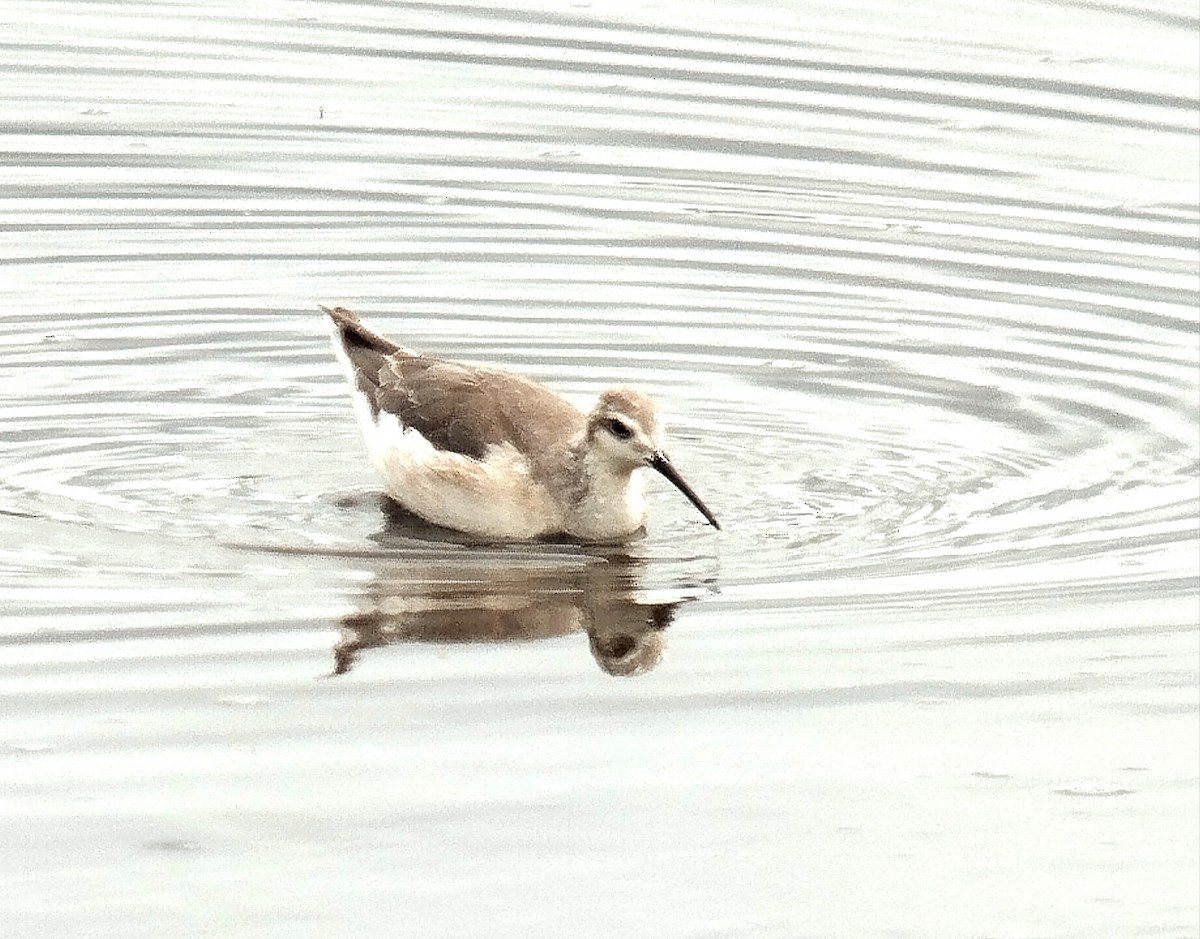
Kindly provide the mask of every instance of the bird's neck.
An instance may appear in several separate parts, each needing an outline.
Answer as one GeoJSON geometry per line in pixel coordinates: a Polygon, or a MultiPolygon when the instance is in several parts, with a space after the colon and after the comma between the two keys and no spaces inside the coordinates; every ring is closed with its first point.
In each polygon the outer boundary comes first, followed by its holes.
{"type": "Polygon", "coordinates": [[[617,539],[629,536],[641,528],[645,521],[646,505],[641,476],[630,468],[617,466],[590,450],[584,450],[580,460],[579,496],[573,508],[568,526],[569,533],[577,537],[596,540],[617,539]]]}

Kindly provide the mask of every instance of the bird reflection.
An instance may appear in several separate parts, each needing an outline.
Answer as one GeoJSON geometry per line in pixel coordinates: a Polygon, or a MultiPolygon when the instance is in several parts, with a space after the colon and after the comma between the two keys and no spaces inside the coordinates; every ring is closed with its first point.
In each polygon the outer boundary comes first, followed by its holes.
{"type": "Polygon", "coordinates": [[[626,549],[555,545],[474,548],[440,529],[432,529],[392,508],[387,527],[375,539],[389,549],[360,598],[360,610],[342,618],[343,635],[334,650],[334,675],[350,672],[364,651],[403,642],[432,643],[493,643],[529,641],[578,634],[586,635],[590,652],[600,668],[614,677],[645,674],[660,662],[666,643],[666,631],[678,607],[704,591],[698,586],[673,589],[659,602],[649,602],[642,587],[647,562],[628,553],[626,549]]]}

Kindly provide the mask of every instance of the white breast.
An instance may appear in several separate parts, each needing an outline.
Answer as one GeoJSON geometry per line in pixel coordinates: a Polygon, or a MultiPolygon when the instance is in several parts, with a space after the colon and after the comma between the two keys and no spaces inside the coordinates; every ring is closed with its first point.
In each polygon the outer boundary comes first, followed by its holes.
{"type": "Polygon", "coordinates": [[[566,519],[566,530],[571,536],[586,540],[603,541],[619,540],[632,534],[643,526],[647,512],[643,483],[639,473],[614,472],[602,461],[589,454],[583,460],[588,483],[582,498],[566,519]]]}

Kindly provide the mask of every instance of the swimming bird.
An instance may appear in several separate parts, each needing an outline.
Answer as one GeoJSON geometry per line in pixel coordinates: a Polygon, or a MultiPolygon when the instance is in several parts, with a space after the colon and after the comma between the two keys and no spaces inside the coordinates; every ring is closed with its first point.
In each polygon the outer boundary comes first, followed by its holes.
{"type": "Polygon", "coordinates": [[[385,492],[403,508],[430,523],[486,539],[523,540],[564,536],[587,542],[623,541],[642,531],[647,511],[641,475],[642,468],[654,469],[681,491],[715,529],[721,528],[715,516],[674,467],[664,451],[663,429],[654,400],[636,389],[618,387],[605,390],[587,414],[550,389],[513,373],[420,355],[364,326],[357,314],[343,307],[322,307],[331,330],[333,347],[352,389],[355,409],[373,465],[383,481],[385,492]]]}

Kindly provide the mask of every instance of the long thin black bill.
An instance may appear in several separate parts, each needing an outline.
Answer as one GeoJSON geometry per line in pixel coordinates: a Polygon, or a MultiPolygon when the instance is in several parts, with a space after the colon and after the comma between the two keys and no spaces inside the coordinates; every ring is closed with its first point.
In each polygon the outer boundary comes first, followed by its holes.
{"type": "Polygon", "coordinates": [[[656,452],[648,462],[648,465],[657,471],[678,488],[688,499],[704,516],[713,527],[720,530],[721,526],[713,514],[690,486],[678,472],[663,452],[656,452]]]}

